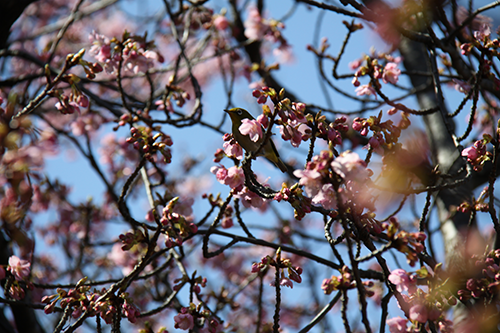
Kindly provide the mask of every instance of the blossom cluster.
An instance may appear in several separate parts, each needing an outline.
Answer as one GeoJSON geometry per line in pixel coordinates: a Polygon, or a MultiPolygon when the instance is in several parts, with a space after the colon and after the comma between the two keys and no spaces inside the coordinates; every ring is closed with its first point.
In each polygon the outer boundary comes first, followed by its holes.
{"type": "Polygon", "coordinates": [[[90,291],[91,287],[85,284],[87,278],[83,278],[77,283],[76,287],[67,291],[61,288],[57,288],[57,294],[46,296],[42,298],[42,302],[47,304],[44,308],[44,312],[47,314],[53,313],[58,302],[61,308],[65,309],[69,307],[73,318],[78,319],[84,312],[89,316],[93,317],[98,314],[107,324],[111,324],[115,316],[119,312],[125,316],[131,323],[135,323],[140,313],[139,309],[135,306],[131,297],[125,292],[119,294],[118,297],[102,299],[102,295],[106,294],[106,287],[100,290],[90,291]]]}
{"type": "Polygon", "coordinates": [[[160,222],[164,228],[165,242],[166,247],[169,248],[173,247],[177,245],[181,245],[186,237],[192,234],[197,232],[198,229],[196,225],[188,218],[175,209],[175,207],[178,203],[180,197],[175,197],[168,202],[162,210],[162,214],[160,218],[160,222]]]}
{"type": "Polygon", "coordinates": [[[19,282],[28,282],[27,286],[28,288],[32,288],[32,285],[27,281],[31,271],[30,266],[32,265],[29,261],[21,259],[15,255],[9,257],[7,268],[7,272],[4,267],[0,266],[0,280],[4,280],[7,276],[10,280],[6,283],[6,289],[8,286],[8,294],[13,298],[17,300],[22,300],[25,296],[25,292],[23,288],[19,282]],[[10,274],[9,276],[6,275],[8,271],[10,274]],[[13,282],[12,277],[14,280],[13,282]]]}
{"type": "MultiPolygon", "coordinates": [[[[299,147],[302,141],[306,141],[311,138],[312,132],[311,128],[309,124],[310,120],[305,117],[306,104],[298,102],[291,102],[288,98],[284,98],[285,92],[283,88],[278,94],[275,89],[265,86],[260,89],[253,90],[253,94],[259,104],[263,104],[263,115],[269,117],[278,116],[275,122],[280,128],[280,133],[283,140],[288,141],[296,148],[299,147]],[[265,103],[269,97],[274,106],[274,111],[265,103]]],[[[269,121],[267,118],[258,118],[258,120],[266,129],[269,121]]]]}
{"type": "Polygon", "coordinates": [[[279,43],[278,47],[273,52],[275,56],[279,58],[284,62],[286,62],[291,59],[291,48],[281,31],[285,27],[284,23],[273,19],[264,19],[258,9],[254,7],[249,8],[248,16],[244,23],[245,28],[244,33],[245,37],[251,40],[260,40],[264,39],[273,43],[279,43]]]}
{"type": "Polygon", "coordinates": [[[382,55],[365,56],[364,60],[365,64],[362,66],[362,60],[356,60],[350,64],[351,69],[356,69],[352,83],[356,87],[356,93],[358,96],[371,95],[377,98],[377,93],[376,88],[380,90],[380,85],[379,80],[381,79],[385,83],[397,84],[401,71],[398,67],[399,62],[402,62],[400,57],[395,58],[388,54],[380,54],[382,55]],[[364,85],[359,82],[359,78],[367,75],[376,80],[364,85]],[[386,64],[379,64],[381,59],[386,64]],[[372,85],[374,84],[378,85],[375,87],[372,85]]]}
{"type": "Polygon", "coordinates": [[[388,280],[395,285],[398,292],[402,293],[403,301],[407,303],[409,309],[407,314],[408,320],[397,316],[386,321],[388,325],[391,333],[414,332],[420,331],[420,327],[428,321],[433,321],[437,323],[441,331],[451,333],[453,332],[452,322],[446,319],[445,310],[457,304],[457,299],[449,291],[444,288],[433,288],[430,282],[428,292],[424,292],[422,289],[417,287],[417,277],[429,281],[429,282],[437,277],[431,274],[424,266],[414,274],[409,273],[402,269],[396,269],[389,275],[388,280]],[[411,326],[407,328],[407,322],[411,322],[411,326]],[[407,294],[402,292],[407,291],[407,294]]]}
{"type": "Polygon", "coordinates": [[[387,146],[391,146],[397,143],[401,134],[401,130],[408,128],[411,123],[406,112],[401,112],[401,119],[399,123],[395,125],[391,119],[382,122],[382,111],[376,116],[371,116],[367,118],[356,117],[353,121],[352,128],[363,136],[367,136],[370,129],[373,133],[373,136],[369,139],[368,146],[378,152],[382,152],[382,147],[387,146]]]}
{"type": "Polygon", "coordinates": [[[337,276],[333,276],[330,278],[324,279],[322,283],[321,288],[326,295],[328,295],[337,290],[345,290],[352,289],[356,287],[356,283],[353,276],[349,271],[347,266],[343,266],[341,271],[341,275],[337,276]]]}
{"type": "Polygon", "coordinates": [[[392,217],[387,221],[382,224],[382,228],[386,233],[388,239],[392,241],[392,247],[402,253],[406,255],[407,261],[409,265],[413,267],[419,260],[418,254],[425,250],[424,243],[427,236],[424,232],[408,232],[404,230],[400,230],[400,225],[396,217],[392,217]]]}
{"type": "Polygon", "coordinates": [[[178,329],[189,331],[195,329],[201,333],[218,333],[223,332],[224,326],[218,319],[214,317],[207,311],[202,311],[192,303],[191,303],[189,307],[182,307],[180,311],[174,318],[174,327],[178,329]]]}
{"type": "Polygon", "coordinates": [[[481,171],[485,163],[491,160],[492,154],[486,150],[486,146],[492,139],[490,135],[485,134],[482,140],[478,140],[474,142],[473,146],[463,149],[461,155],[467,158],[467,161],[471,163],[475,171],[481,171]]]}
{"type": "Polygon", "coordinates": [[[90,51],[99,63],[103,64],[105,71],[109,74],[116,74],[121,61],[125,70],[135,74],[140,73],[144,73],[154,65],[154,61],[162,63],[164,60],[163,56],[157,51],[153,42],[147,42],[145,37],[131,35],[127,32],[124,33],[121,41],[116,38],[111,39],[94,31],[89,36],[89,41],[93,44],[90,51]]]}
{"type": "Polygon", "coordinates": [[[461,301],[466,301],[472,298],[479,299],[488,299],[497,293],[500,283],[500,250],[496,250],[492,251],[483,257],[475,256],[471,259],[475,260],[475,267],[478,272],[482,272],[477,276],[466,280],[465,288],[458,290],[457,293],[461,301]]]}
{"type": "Polygon", "coordinates": [[[479,212],[477,211],[484,212],[488,212],[489,208],[489,204],[490,203],[485,200],[489,197],[489,186],[485,186],[477,199],[473,197],[472,202],[466,201],[465,201],[457,207],[457,211],[464,213],[469,213],[472,211],[479,212]]]}
{"type": "Polygon", "coordinates": [[[304,218],[306,214],[311,213],[311,205],[312,203],[311,198],[304,196],[303,191],[298,183],[297,183],[290,187],[288,187],[286,183],[283,183],[280,191],[275,195],[274,199],[278,202],[282,200],[288,201],[294,209],[294,219],[300,220],[304,218]]]}
{"type": "Polygon", "coordinates": [[[126,139],[127,143],[132,144],[135,149],[143,153],[145,158],[152,161],[154,160],[155,153],[159,152],[162,156],[161,161],[167,164],[171,163],[172,155],[169,147],[172,146],[173,142],[170,136],[161,132],[154,134],[152,127],[146,127],[140,126],[138,127],[131,127],[130,132],[132,136],[126,139]],[[160,139],[159,143],[156,141],[160,139]]]}
{"type": "Polygon", "coordinates": [[[347,151],[334,159],[332,151],[322,151],[320,154],[313,157],[312,161],[307,163],[305,170],[295,170],[294,175],[300,178],[299,184],[303,186],[306,193],[312,200],[312,203],[321,205],[326,209],[335,209],[339,200],[345,201],[349,198],[356,201],[356,197],[355,193],[358,192],[366,181],[371,175],[371,171],[366,168],[366,163],[360,159],[357,153],[347,151]],[[340,190],[340,184],[345,184],[345,189],[340,190]]]}
{"type": "MultiPolygon", "coordinates": [[[[293,265],[290,259],[285,259],[281,258],[279,263],[271,256],[268,255],[260,259],[262,260],[258,263],[253,263],[252,266],[251,273],[257,273],[266,272],[270,266],[275,267],[280,273],[279,284],[286,287],[293,288],[293,281],[299,283],[303,282],[301,276],[303,269],[299,266],[293,266],[293,265]],[[286,277],[285,272],[285,268],[287,273],[288,277],[286,277]]],[[[276,281],[273,279],[270,286],[275,286],[276,281]]],[[[277,250],[280,251],[280,249],[277,250]]]]}

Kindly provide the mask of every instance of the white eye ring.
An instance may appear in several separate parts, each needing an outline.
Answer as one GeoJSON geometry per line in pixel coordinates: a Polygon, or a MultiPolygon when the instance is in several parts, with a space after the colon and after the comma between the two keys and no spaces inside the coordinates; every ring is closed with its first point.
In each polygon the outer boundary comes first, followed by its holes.
{"type": "Polygon", "coordinates": [[[242,115],[242,111],[240,110],[237,111],[238,115],[242,115]]]}

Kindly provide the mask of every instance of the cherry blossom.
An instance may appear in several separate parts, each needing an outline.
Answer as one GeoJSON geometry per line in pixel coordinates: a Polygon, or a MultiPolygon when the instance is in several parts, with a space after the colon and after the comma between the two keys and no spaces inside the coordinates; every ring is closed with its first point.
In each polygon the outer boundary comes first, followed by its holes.
{"type": "Polygon", "coordinates": [[[183,330],[190,330],[194,328],[194,319],[192,315],[191,314],[187,312],[187,308],[182,308],[180,313],[175,316],[174,315],[175,327],[176,328],[183,330]]]}
{"type": "Polygon", "coordinates": [[[387,320],[387,324],[389,328],[390,333],[406,333],[407,331],[407,326],[408,320],[400,317],[395,317],[387,320]]]}
{"type": "Polygon", "coordinates": [[[262,128],[261,124],[256,120],[252,119],[242,119],[242,123],[239,128],[240,132],[244,135],[248,135],[251,140],[255,142],[256,142],[260,141],[258,140],[263,137],[262,128]]]}
{"type": "Polygon", "coordinates": [[[366,85],[359,86],[355,91],[356,91],[356,95],[360,96],[367,95],[372,95],[376,97],[374,98],[377,98],[377,94],[375,90],[370,84],[366,84],[366,85]]]}
{"type": "Polygon", "coordinates": [[[409,274],[402,269],[397,269],[392,271],[388,278],[390,282],[396,285],[396,289],[400,292],[407,291],[411,294],[416,293],[416,280],[414,276],[409,274]]]}
{"type": "Polygon", "coordinates": [[[27,260],[23,260],[18,257],[14,255],[10,257],[9,258],[8,265],[7,269],[13,274],[16,280],[21,281],[25,279],[29,276],[30,272],[30,265],[31,265],[27,260]]]}
{"type": "Polygon", "coordinates": [[[382,78],[384,83],[389,83],[396,84],[398,81],[400,74],[401,76],[401,71],[398,67],[397,69],[397,64],[393,62],[390,62],[385,65],[383,72],[382,78]]]}
{"type": "Polygon", "coordinates": [[[331,166],[333,170],[343,178],[347,180],[358,180],[363,181],[369,177],[369,173],[366,168],[366,163],[361,159],[357,153],[353,152],[345,152],[331,162],[331,166]]]}

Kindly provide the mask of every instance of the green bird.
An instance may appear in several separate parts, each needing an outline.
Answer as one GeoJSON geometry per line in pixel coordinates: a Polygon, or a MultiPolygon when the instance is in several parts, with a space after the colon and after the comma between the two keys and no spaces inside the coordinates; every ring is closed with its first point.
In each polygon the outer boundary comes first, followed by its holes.
{"type": "MultiPolygon", "coordinates": [[[[257,142],[252,141],[248,135],[243,135],[238,128],[241,126],[243,119],[255,119],[249,112],[241,108],[233,108],[224,111],[229,114],[232,122],[232,134],[236,141],[248,152],[256,152],[264,139],[263,135],[257,142]]],[[[279,168],[282,172],[286,173],[287,168],[283,161],[280,159],[279,154],[272,140],[270,138],[262,148],[257,156],[263,156],[279,168]]],[[[263,133],[265,132],[263,128],[263,133]]]]}

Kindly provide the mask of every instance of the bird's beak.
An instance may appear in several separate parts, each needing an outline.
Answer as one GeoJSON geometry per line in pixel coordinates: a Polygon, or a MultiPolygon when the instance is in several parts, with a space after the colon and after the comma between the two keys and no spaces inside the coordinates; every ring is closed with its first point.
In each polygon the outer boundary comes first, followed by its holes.
{"type": "Polygon", "coordinates": [[[229,113],[229,110],[225,109],[223,111],[227,113],[229,113]]]}

